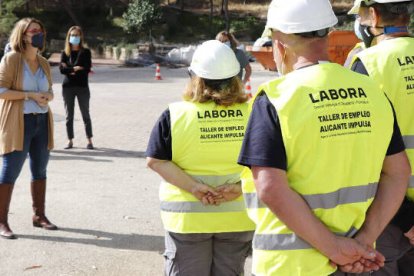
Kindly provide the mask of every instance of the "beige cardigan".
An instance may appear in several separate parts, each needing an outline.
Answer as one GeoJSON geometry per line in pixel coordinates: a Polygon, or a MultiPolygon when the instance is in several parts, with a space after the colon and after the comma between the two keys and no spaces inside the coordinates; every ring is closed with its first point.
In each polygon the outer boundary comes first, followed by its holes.
{"type": "MultiPolygon", "coordinates": [[[[6,100],[0,99],[0,153],[1,155],[15,151],[23,151],[24,131],[24,117],[23,110],[24,100],[6,100]]],[[[23,57],[21,53],[12,52],[4,56],[0,64],[0,87],[7,88],[19,91],[24,92],[22,88],[23,84],[23,57]]],[[[52,85],[50,67],[46,59],[39,55],[38,56],[38,61],[46,76],[49,82],[49,92],[52,92],[52,85]]],[[[49,150],[53,149],[54,144],[53,131],[53,115],[49,106],[48,115],[49,120],[48,129],[48,148],[49,150]]]]}

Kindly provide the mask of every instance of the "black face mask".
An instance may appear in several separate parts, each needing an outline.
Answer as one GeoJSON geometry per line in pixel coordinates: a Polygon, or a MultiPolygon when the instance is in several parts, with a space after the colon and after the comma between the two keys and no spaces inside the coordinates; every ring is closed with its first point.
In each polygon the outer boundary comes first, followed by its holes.
{"type": "Polygon", "coordinates": [[[367,49],[368,48],[371,46],[371,45],[374,38],[383,34],[383,33],[376,35],[375,35],[370,31],[370,27],[372,26],[364,25],[360,24],[359,26],[359,30],[361,34],[362,38],[363,41],[367,49]]]}
{"type": "Polygon", "coordinates": [[[44,35],[43,33],[39,33],[32,36],[32,43],[31,43],[33,47],[41,49],[43,47],[44,43],[44,35]]]}

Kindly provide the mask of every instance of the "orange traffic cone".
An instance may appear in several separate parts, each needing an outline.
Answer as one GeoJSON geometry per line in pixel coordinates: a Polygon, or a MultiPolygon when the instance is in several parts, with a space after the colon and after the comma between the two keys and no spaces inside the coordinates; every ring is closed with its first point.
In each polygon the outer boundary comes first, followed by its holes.
{"type": "Polygon", "coordinates": [[[247,94],[248,98],[252,98],[252,93],[251,88],[250,79],[248,79],[245,85],[245,93],[247,94]]]}
{"type": "Polygon", "coordinates": [[[159,64],[157,62],[156,66],[155,79],[156,80],[162,80],[162,78],[159,64]]]}

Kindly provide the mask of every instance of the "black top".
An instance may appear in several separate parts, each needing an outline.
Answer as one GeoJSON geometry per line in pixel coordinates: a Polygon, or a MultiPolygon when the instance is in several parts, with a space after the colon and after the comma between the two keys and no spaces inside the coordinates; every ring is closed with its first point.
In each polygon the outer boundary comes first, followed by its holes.
{"type": "Polygon", "coordinates": [[[162,160],[172,160],[171,126],[170,113],[168,108],[162,114],[156,123],[152,130],[146,152],[146,156],[162,160]]]}
{"type": "MultiPolygon", "coordinates": [[[[286,171],[287,167],[287,160],[279,121],[275,107],[270,101],[265,93],[260,94],[253,105],[252,112],[250,116],[238,161],[239,164],[247,166],[257,166],[278,168],[286,171]]],[[[387,155],[391,155],[403,151],[405,148],[399,128],[394,114],[394,128],[392,137],[387,151],[387,155]]]]}
{"type": "Polygon", "coordinates": [[[60,72],[65,75],[62,86],[65,87],[88,87],[88,75],[90,71],[92,64],[91,57],[91,53],[89,49],[85,48],[78,51],[72,51],[69,58],[64,51],[61,54],[61,63],[67,64],[67,68],[60,65],[60,72]],[[74,72],[74,66],[80,66],[85,69],[74,72]]]}
{"type": "Polygon", "coordinates": [[[352,64],[351,69],[352,71],[369,76],[369,75],[365,67],[360,59],[358,59],[360,58],[356,59],[354,63],[352,64]]]}
{"type": "Polygon", "coordinates": [[[273,105],[269,100],[266,94],[262,93],[255,99],[247,127],[238,161],[239,164],[249,166],[257,166],[278,168],[287,171],[287,159],[277,112],[273,105]]]}

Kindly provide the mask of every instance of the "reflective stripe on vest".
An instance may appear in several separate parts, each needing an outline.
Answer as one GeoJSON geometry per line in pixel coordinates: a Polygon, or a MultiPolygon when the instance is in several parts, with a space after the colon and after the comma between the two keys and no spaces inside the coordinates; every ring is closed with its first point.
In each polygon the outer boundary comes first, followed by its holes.
{"type": "Polygon", "coordinates": [[[406,148],[409,149],[414,149],[414,135],[405,135],[404,137],[403,135],[403,140],[406,148]]]}
{"type": "MultiPolygon", "coordinates": [[[[313,248],[311,245],[296,235],[297,234],[291,233],[293,234],[255,234],[253,241],[253,248],[256,250],[291,250],[308,249],[313,248]]],[[[335,233],[336,235],[348,237],[352,237],[357,233],[358,229],[351,227],[351,229],[344,233],[335,233]]]]}
{"type": "MultiPolygon", "coordinates": [[[[334,192],[323,194],[305,195],[301,195],[305,200],[311,209],[316,209],[320,208],[324,209],[328,209],[337,207],[338,205],[345,204],[361,202],[365,202],[375,196],[377,189],[378,183],[370,183],[370,184],[363,186],[346,187],[334,192]]],[[[259,200],[256,193],[248,193],[244,195],[247,208],[261,208],[266,207],[264,203],[259,200]]]]}
{"type": "Polygon", "coordinates": [[[228,212],[238,212],[245,211],[245,205],[243,201],[235,201],[223,203],[217,206],[211,205],[203,205],[200,201],[194,202],[167,202],[163,201],[161,204],[161,210],[167,212],[190,213],[205,213],[228,212]]]}
{"type": "Polygon", "coordinates": [[[244,198],[245,202],[247,208],[252,209],[261,208],[265,208],[266,206],[258,197],[257,193],[243,193],[244,198]]]}
{"type": "Polygon", "coordinates": [[[240,173],[234,173],[236,174],[220,175],[197,175],[191,174],[191,176],[199,182],[210,186],[215,187],[225,184],[231,184],[240,183],[240,173]]]}

